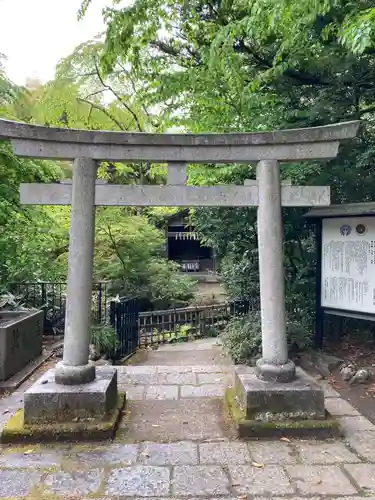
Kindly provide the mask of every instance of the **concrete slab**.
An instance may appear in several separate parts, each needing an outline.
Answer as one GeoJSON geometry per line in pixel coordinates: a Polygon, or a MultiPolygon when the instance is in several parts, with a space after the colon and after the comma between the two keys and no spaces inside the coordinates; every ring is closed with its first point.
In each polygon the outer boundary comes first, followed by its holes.
{"type": "Polygon", "coordinates": [[[232,421],[227,418],[223,401],[216,399],[201,399],[155,401],[129,402],[128,408],[129,412],[122,421],[117,436],[118,440],[124,439],[134,441],[141,441],[168,442],[188,440],[201,440],[236,437],[232,421]]]}
{"type": "Polygon", "coordinates": [[[170,351],[164,351],[164,348],[157,351],[153,351],[143,363],[144,365],[149,366],[149,365],[156,366],[162,365],[163,366],[174,366],[178,365],[181,367],[185,366],[189,367],[189,371],[191,371],[191,366],[201,365],[217,365],[224,364],[225,361],[220,350],[215,351],[207,349],[195,350],[191,350],[187,356],[187,351],[180,350],[170,351]]]}
{"type": "Polygon", "coordinates": [[[298,453],[294,445],[287,442],[275,441],[265,441],[263,442],[252,442],[248,444],[249,449],[252,460],[257,463],[271,465],[281,465],[294,464],[298,463],[299,459],[298,453]]]}
{"type": "Polygon", "coordinates": [[[340,395],[334,388],[334,387],[325,380],[323,380],[319,381],[319,383],[323,388],[325,396],[325,398],[335,398],[340,397],[340,395]]]}
{"type": "Polygon", "coordinates": [[[156,374],[157,370],[155,366],[131,365],[128,365],[124,366],[116,366],[115,368],[117,369],[118,375],[118,379],[120,382],[121,378],[121,374],[147,374],[152,375],[156,374]]]}
{"type": "Polygon", "coordinates": [[[229,480],[223,469],[219,466],[175,466],[172,482],[172,494],[184,496],[191,495],[197,495],[201,496],[210,495],[228,495],[230,486],[229,480]]]}
{"type": "Polygon", "coordinates": [[[199,365],[195,366],[191,366],[192,370],[193,373],[202,374],[202,373],[207,374],[214,373],[219,374],[223,373],[224,367],[220,365],[199,365]]]}
{"type": "Polygon", "coordinates": [[[328,398],[325,402],[325,406],[331,415],[336,416],[359,416],[360,414],[350,403],[345,400],[341,398],[328,398]]]}
{"type": "Polygon", "coordinates": [[[157,377],[157,385],[195,385],[197,382],[197,377],[195,373],[185,373],[173,372],[171,373],[159,373],[157,377]]]}
{"type": "Polygon", "coordinates": [[[375,432],[371,431],[362,431],[347,435],[347,442],[353,451],[354,450],[360,456],[367,461],[371,462],[375,462],[375,432]]]}
{"type": "Polygon", "coordinates": [[[27,497],[32,489],[40,480],[40,474],[26,470],[21,471],[19,470],[11,470],[0,470],[0,498],[7,498],[5,497],[14,498],[27,497]]]}
{"type": "Polygon", "coordinates": [[[72,386],[56,384],[54,377],[55,373],[54,369],[48,371],[32,386],[25,392],[24,399],[24,424],[37,424],[45,422],[68,422],[78,418],[80,419],[100,417],[104,415],[115,407],[118,401],[117,384],[117,370],[111,367],[104,366],[102,367],[97,367],[95,380],[86,384],[72,386]]]}
{"type": "MultiPolygon", "coordinates": [[[[362,464],[353,464],[349,465],[347,464],[344,466],[347,472],[354,480],[357,485],[363,490],[367,493],[375,494],[375,464],[368,464],[364,463],[362,464]]],[[[347,490],[346,494],[350,492],[347,490]]]]}
{"type": "Polygon", "coordinates": [[[143,399],[144,398],[145,390],[145,386],[141,385],[136,385],[118,384],[118,390],[126,394],[126,399],[129,400],[135,400],[139,401],[143,399]]]}
{"type": "Polygon", "coordinates": [[[230,466],[229,471],[232,481],[233,487],[237,494],[242,495],[268,495],[272,497],[274,495],[284,495],[293,493],[294,490],[287,476],[281,467],[271,465],[261,468],[257,468],[250,465],[239,465],[237,466],[230,466]]]}
{"type": "Polygon", "coordinates": [[[122,384],[133,385],[157,385],[157,376],[156,372],[151,374],[149,373],[134,373],[118,372],[118,383],[122,384]]]}
{"type": "Polygon", "coordinates": [[[203,464],[220,464],[226,466],[233,464],[245,464],[250,462],[250,457],[249,452],[245,443],[235,442],[215,442],[211,443],[200,443],[199,448],[200,462],[203,464]]]}
{"type": "Polygon", "coordinates": [[[73,447],[73,449],[62,454],[64,460],[76,465],[79,467],[83,465],[87,467],[105,467],[117,465],[122,466],[132,465],[136,463],[139,451],[139,446],[136,444],[111,444],[109,443],[105,446],[97,447],[93,446],[86,450],[79,449],[79,447],[73,447]]]}
{"type": "Polygon", "coordinates": [[[344,443],[337,440],[338,441],[326,442],[306,442],[296,443],[296,447],[302,462],[306,464],[315,464],[328,465],[333,464],[354,463],[362,461],[358,457],[347,448],[344,443]]]}
{"type": "Polygon", "coordinates": [[[146,465],[198,465],[198,450],[197,444],[187,441],[180,441],[182,442],[168,443],[160,443],[146,442],[142,444],[142,448],[140,454],[140,462],[146,465]]]}
{"type": "MultiPolygon", "coordinates": [[[[295,481],[299,493],[305,495],[323,495],[325,499],[327,496],[354,495],[358,493],[349,480],[339,467],[337,465],[317,466],[298,465],[294,466],[287,466],[286,469],[292,480],[295,481]]],[[[358,466],[356,465],[350,465],[350,468],[358,466]]]]}
{"type": "Polygon", "coordinates": [[[184,385],[180,387],[181,394],[181,398],[222,398],[225,393],[225,385],[217,383],[219,384],[203,384],[198,386],[188,385],[184,385]]]}
{"type": "Polygon", "coordinates": [[[150,386],[146,387],[145,396],[146,400],[178,400],[178,395],[179,389],[177,385],[160,385],[158,386],[150,386]]]}
{"type": "Polygon", "coordinates": [[[169,492],[170,475],[171,473],[169,469],[165,467],[143,466],[138,466],[116,469],[112,470],[109,476],[105,494],[117,496],[127,496],[156,497],[167,496],[169,492]]]}
{"type": "MultiPolygon", "coordinates": [[[[194,370],[192,370],[192,366],[188,365],[183,366],[167,365],[158,365],[154,368],[157,369],[157,374],[183,374],[190,373],[194,370]]],[[[157,353],[160,354],[162,353],[157,353]]]]}
{"type": "MultiPolygon", "coordinates": [[[[199,385],[204,384],[224,384],[226,381],[226,376],[222,373],[209,373],[203,372],[205,373],[197,373],[198,383],[199,385]]],[[[190,382],[185,383],[188,385],[189,383],[190,382]]]]}
{"type": "Polygon", "coordinates": [[[93,469],[89,471],[77,471],[71,472],[59,471],[55,473],[47,474],[42,484],[48,492],[66,497],[64,498],[73,496],[94,494],[99,489],[105,473],[99,469],[93,469]]]}
{"type": "Polygon", "coordinates": [[[359,431],[375,431],[375,426],[369,420],[362,416],[350,416],[344,417],[339,418],[340,425],[344,432],[345,436],[348,436],[355,433],[359,431]]]}
{"type": "Polygon", "coordinates": [[[59,454],[50,450],[46,450],[42,453],[33,451],[30,453],[13,453],[15,452],[5,453],[0,455],[0,467],[12,468],[24,468],[31,467],[36,469],[40,468],[41,469],[49,468],[59,466],[62,458],[59,454]]]}

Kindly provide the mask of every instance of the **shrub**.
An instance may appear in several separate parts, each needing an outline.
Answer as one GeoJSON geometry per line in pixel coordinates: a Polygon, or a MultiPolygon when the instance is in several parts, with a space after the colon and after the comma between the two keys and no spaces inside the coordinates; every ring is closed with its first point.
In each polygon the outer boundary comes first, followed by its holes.
{"type": "Polygon", "coordinates": [[[0,295],[0,310],[27,310],[27,308],[24,303],[24,298],[21,296],[16,296],[9,292],[5,292],[1,294],[0,295]]]}
{"type": "Polygon", "coordinates": [[[91,327],[91,343],[95,345],[101,356],[113,357],[115,354],[119,346],[119,342],[116,330],[114,328],[104,325],[97,325],[91,327]]]}
{"type": "MultiPolygon", "coordinates": [[[[237,364],[242,363],[253,364],[255,359],[260,358],[262,349],[261,320],[259,312],[254,312],[248,315],[240,317],[233,317],[226,327],[222,335],[222,341],[227,348],[233,360],[237,364]]],[[[289,350],[293,353],[308,348],[311,344],[312,337],[297,321],[287,319],[286,326],[289,350]]]]}
{"type": "Polygon", "coordinates": [[[262,341],[261,336],[261,329],[260,314],[256,312],[244,317],[236,316],[231,319],[225,328],[221,337],[224,344],[228,349],[233,360],[236,364],[241,363],[251,363],[252,358],[259,358],[261,353],[261,345],[262,341]]]}

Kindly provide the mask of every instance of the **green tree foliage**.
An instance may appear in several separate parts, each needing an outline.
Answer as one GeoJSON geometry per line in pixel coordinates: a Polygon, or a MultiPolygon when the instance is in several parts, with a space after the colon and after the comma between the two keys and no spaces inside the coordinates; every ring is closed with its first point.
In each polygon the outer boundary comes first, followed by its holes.
{"type": "Polygon", "coordinates": [[[195,287],[193,282],[179,273],[178,266],[166,260],[163,254],[165,241],[163,233],[152,225],[147,217],[140,215],[133,215],[129,209],[107,209],[103,208],[98,211],[96,230],[95,257],[95,273],[98,279],[105,279],[115,283],[115,290],[127,296],[141,296],[150,300],[156,308],[165,308],[178,305],[192,298],[195,291],[195,287]]]}
{"type": "Polygon", "coordinates": [[[53,225],[53,219],[45,208],[20,207],[19,198],[19,183],[24,182],[42,182],[56,180],[61,177],[61,171],[57,165],[53,163],[21,159],[15,156],[7,143],[0,142],[0,279],[3,286],[7,283],[27,279],[32,280],[41,278],[50,279],[56,277],[55,273],[51,233],[53,225]]]}
{"type": "Polygon", "coordinates": [[[2,63],[6,57],[0,53],[0,112],[19,95],[19,90],[8,78],[6,74],[2,63]]]}
{"type": "MultiPolygon", "coordinates": [[[[191,0],[136,0],[129,6],[106,9],[104,17],[107,24],[106,41],[101,60],[101,68],[110,75],[120,65],[129,69],[137,80],[142,82],[142,99],[148,105],[157,105],[169,111],[171,121],[193,132],[229,132],[318,126],[345,120],[363,119],[364,125],[359,139],[343,146],[337,159],[328,163],[308,162],[282,165],[282,177],[299,184],[332,185],[332,202],[373,200],[375,192],[373,183],[375,151],[374,128],[375,97],[374,46],[375,9],[372,2],[344,2],[337,0],[251,0],[191,0]]],[[[208,243],[213,245],[222,261],[221,271],[232,297],[252,296],[258,293],[256,217],[254,209],[211,209],[194,211],[195,225],[208,243]]],[[[314,238],[301,220],[302,210],[284,210],[285,232],[284,247],[288,304],[296,311],[313,310],[314,278],[314,238]]],[[[242,183],[244,178],[255,178],[254,165],[224,166],[192,166],[189,181],[195,184],[242,183]]]]}
{"type": "MultiPolygon", "coordinates": [[[[45,208],[21,207],[19,201],[19,186],[21,182],[45,182],[60,179],[63,172],[55,162],[39,161],[18,158],[14,155],[8,143],[0,141],[0,282],[4,289],[11,281],[34,280],[44,277],[46,279],[54,279],[58,274],[54,264],[53,247],[51,239],[51,227],[53,227],[53,219],[45,208]]],[[[18,100],[24,99],[26,95],[26,90],[12,84],[0,68],[0,116],[13,119],[17,117],[16,108],[18,100]]]]}
{"type": "MultiPolygon", "coordinates": [[[[29,280],[66,280],[69,237],[70,207],[21,207],[19,203],[19,183],[24,182],[47,182],[71,175],[71,165],[67,162],[46,162],[21,159],[13,155],[9,144],[1,143],[0,148],[0,215],[2,231],[0,237],[0,278],[4,287],[12,281],[29,280]]],[[[95,129],[144,131],[153,126],[152,115],[138,105],[132,93],[120,87],[125,77],[103,77],[97,63],[98,43],[94,41],[81,46],[69,57],[60,63],[55,80],[44,85],[36,81],[29,81],[26,89],[19,89],[17,99],[9,98],[2,114],[9,118],[52,126],[95,129]]],[[[107,280],[113,283],[112,292],[127,296],[141,296],[148,299],[156,307],[165,307],[181,304],[192,297],[195,290],[194,283],[180,275],[178,266],[168,262],[163,254],[164,234],[153,224],[161,219],[163,211],[149,209],[144,212],[132,209],[98,208],[96,216],[96,234],[94,276],[95,281],[107,280]]],[[[159,183],[165,176],[165,167],[140,162],[136,164],[111,164],[104,162],[99,166],[99,176],[115,183],[159,183]]]]}

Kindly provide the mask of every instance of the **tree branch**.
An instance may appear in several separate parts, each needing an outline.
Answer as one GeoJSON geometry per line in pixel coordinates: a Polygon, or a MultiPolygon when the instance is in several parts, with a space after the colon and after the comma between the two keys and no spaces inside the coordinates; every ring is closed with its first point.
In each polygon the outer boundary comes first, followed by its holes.
{"type": "Polygon", "coordinates": [[[104,89],[100,89],[100,90],[93,92],[89,94],[84,98],[89,99],[87,98],[92,97],[99,94],[103,93],[105,91],[104,89]]]}
{"type": "Polygon", "coordinates": [[[126,265],[124,259],[123,259],[119,250],[117,244],[113,235],[109,224],[107,224],[107,232],[105,228],[102,228],[109,238],[111,242],[112,246],[112,248],[120,261],[123,267],[124,271],[126,271],[126,265]]]}
{"type": "MultiPolygon", "coordinates": [[[[88,104],[91,106],[91,109],[94,108],[104,113],[109,119],[115,123],[120,130],[126,131],[127,129],[111,114],[108,110],[103,107],[84,98],[81,98],[77,97],[77,100],[88,104]]],[[[91,111],[90,109],[90,113],[91,115],[91,111]]]]}
{"type": "MultiPolygon", "coordinates": [[[[293,70],[289,68],[284,71],[285,75],[300,82],[304,84],[311,85],[330,86],[334,83],[327,82],[323,80],[319,77],[302,71],[293,70]]],[[[248,53],[257,61],[260,66],[264,68],[271,69],[273,66],[272,62],[255,52],[253,48],[246,44],[244,40],[239,40],[236,45],[237,52],[248,53]]]]}
{"type": "Polygon", "coordinates": [[[191,48],[191,47],[182,45],[180,49],[177,49],[166,43],[160,40],[155,39],[150,42],[151,47],[157,48],[164,53],[180,59],[179,64],[185,67],[187,66],[186,62],[184,65],[182,60],[183,58],[182,50],[186,50],[191,56],[194,60],[197,65],[202,61],[198,53],[191,48]]]}
{"type": "Polygon", "coordinates": [[[143,129],[136,113],[132,109],[123,99],[109,84],[105,83],[101,75],[96,60],[95,62],[95,66],[97,75],[103,87],[111,92],[118,100],[129,112],[133,117],[137,125],[139,131],[143,133],[143,129]]]}
{"type": "Polygon", "coordinates": [[[375,112],[375,104],[370,106],[369,106],[365,108],[361,109],[358,110],[357,115],[359,117],[363,115],[363,114],[375,112]]]}

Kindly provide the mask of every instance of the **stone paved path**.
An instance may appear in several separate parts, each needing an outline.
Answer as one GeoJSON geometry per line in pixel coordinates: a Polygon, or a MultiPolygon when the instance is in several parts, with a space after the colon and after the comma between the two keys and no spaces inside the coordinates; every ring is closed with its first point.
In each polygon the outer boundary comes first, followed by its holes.
{"type": "MultiPolygon", "coordinates": [[[[236,439],[232,425],[223,407],[222,394],[231,377],[229,364],[221,355],[220,348],[208,340],[193,343],[165,346],[149,355],[148,360],[142,364],[118,368],[120,386],[128,391],[129,399],[128,410],[115,441],[101,444],[70,444],[45,446],[3,447],[0,453],[0,498],[57,499],[143,499],[148,498],[161,499],[260,500],[271,499],[298,500],[339,499],[344,500],[375,499],[375,427],[327,385],[326,390],[326,404],[329,411],[340,418],[346,430],[346,439],[315,442],[310,440],[244,442],[236,439]]],[[[0,401],[0,423],[22,404],[22,388],[18,393],[0,401]]]]}

